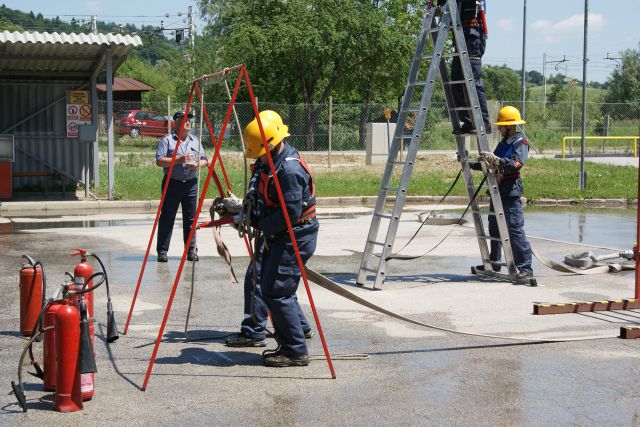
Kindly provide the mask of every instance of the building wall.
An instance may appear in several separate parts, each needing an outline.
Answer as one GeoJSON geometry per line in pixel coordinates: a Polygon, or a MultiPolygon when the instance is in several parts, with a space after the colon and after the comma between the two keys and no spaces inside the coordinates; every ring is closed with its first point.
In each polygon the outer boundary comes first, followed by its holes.
{"type": "MultiPolygon", "coordinates": [[[[71,177],[74,181],[82,181],[87,147],[80,144],[77,139],[66,138],[66,91],[74,89],[90,90],[89,82],[77,81],[45,81],[41,80],[21,81],[0,80],[0,133],[14,133],[16,161],[13,166],[14,172],[32,173],[37,172],[53,172],[71,177]],[[16,127],[15,125],[33,115],[35,115],[16,127]]],[[[13,188],[19,190],[21,186],[42,184],[46,177],[13,178],[13,188]]],[[[68,187],[73,186],[68,179],[68,187]]]]}

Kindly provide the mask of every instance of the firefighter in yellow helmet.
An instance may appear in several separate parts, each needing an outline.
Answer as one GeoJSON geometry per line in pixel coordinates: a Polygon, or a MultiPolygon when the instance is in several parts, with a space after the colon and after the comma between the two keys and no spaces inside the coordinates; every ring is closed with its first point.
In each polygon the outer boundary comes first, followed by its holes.
{"type": "MultiPolygon", "coordinates": [[[[228,339],[225,344],[232,347],[262,347],[266,345],[265,325],[270,310],[279,348],[263,353],[263,361],[266,366],[305,366],[309,363],[308,352],[305,340],[314,336],[311,327],[301,310],[296,297],[296,292],[300,279],[300,271],[292,245],[269,164],[258,122],[255,118],[246,127],[243,133],[246,157],[256,159],[245,201],[249,199],[252,207],[250,214],[252,226],[261,231],[255,256],[255,263],[250,264],[245,277],[245,299],[244,316],[240,333],[228,339]],[[257,279],[253,283],[254,267],[257,279]]],[[[315,251],[319,226],[315,211],[315,193],[311,175],[308,168],[298,152],[286,142],[289,132],[280,115],[272,111],[264,111],[259,114],[261,124],[282,192],[283,197],[303,263],[307,262],[315,251]]]]}
{"type": "MultiPolygon", "coordinates": [[[[481,159],[500,175],[499,188],[505,218],[508,228],[514,260],[518,271],[516,278],[523,281],[533,278],[532,261],[532,251],[524,230],[524,216],[521,201],[523,186],[520,172],[528,159],[529,141],[525,134],[517,129],[517,125],[527,123],[522,119],[518,109],[511,106],[505,106],[499,112],[496,124],[502,138],[493,152],[481,152],[481,159]]],[[[494,271],[499,271],[501,267],[499,263],[502,253],[502,246],[500,241],[492,240],[490,255],[494,271]]],[[[498,237],[499,233],[495,216],[491,215],[489,219],[489,231],[491,236],[498,237]]],[[[480,165],[471,165],[475,169],[481,169],[480,165]]],[[[482,270],[482,265],[475,268],[482,270]]],[[[489,209],[493,211],[493,204],[489,209]]]]}

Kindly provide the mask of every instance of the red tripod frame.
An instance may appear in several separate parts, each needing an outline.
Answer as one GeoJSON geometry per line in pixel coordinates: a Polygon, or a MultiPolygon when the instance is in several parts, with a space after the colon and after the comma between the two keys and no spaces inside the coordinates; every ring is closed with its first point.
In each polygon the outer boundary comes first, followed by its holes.
{"type": "MultiPolygon", "coordinates": [[[[227,190],[232,190],[220,153],[220,149],[227,126],[242,82],[245,82],[267,155],[268,163],[272,173],[280,204],[296,256],[297,261],[305,287],[331,375],[334,380],[336,376],[312,295],[307,277],[283,197],[279,182],[265,136],[248,73],[244,65],[236,65],[213,74],[205,75],[193,81],[185,110],[189,112],[194,91],[195,91],[202,105],[202,95],[199,85],[210,79],[223,77],[234,70],[239,72],[220,132],[216,141],[206,108],[203,112],[207,127],[214,140],[215,151],[206,177],[192,225],[175,278],[145,377],[141,390],[146,390],[180,278],[187,256],[190,244],[195,232],[199,217],[207,190],[212,177],[219,193],[222,197],[226,196],[221,183],[214,169],[217,161],[224,178],[227,190]]],[[[166,180],[141,268],[138,280],[123,333],[126,334],[130,322],[151,247],[156,231],[158,221],[167,191],[169,180],[166,180]]],[[[184,115],[179,129],[177,145],[172,158],[168,173],[170,177],[173,169],[185,121],[188,117],[184,115]]],[[[245,241],[250,257],[252,251],[246,235],[245,241]]]]}

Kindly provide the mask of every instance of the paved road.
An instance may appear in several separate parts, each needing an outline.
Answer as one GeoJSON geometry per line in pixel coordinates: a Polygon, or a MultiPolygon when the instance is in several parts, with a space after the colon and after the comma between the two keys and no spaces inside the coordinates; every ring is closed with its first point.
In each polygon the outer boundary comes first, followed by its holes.
{"type": "MultiPolygon", "coordinates": [[[[388,278],[381,292],[353,285],[370,218],[367,210],[321,209],[321,235],[317,253],[309,265],[337,281],[350,291],[377,304],[418,320],[458,331],[535,339],[602,338],[595,340],[545,344],[461,335],[405,324],[349,302],[312,284],[311,289],[334,361],[337,379],[331,380],[325,360],[314,360],[308,368],[275,369],[261,366],[260,349],[229,349],[222,344],[224,335],[237,331],[241,318],[242,290],[229,282],[227,269],[216,254],[209,231],[199,232],[200,262],[196,264],[190,337],[203,339],[186,343],[183,331],[192,279],[190,263],[181,279],[147,391],[140,390],[178,264],[179,242],[174,240],[168,264],[148,263],[129,334],[108,347],[104,341],[105,293],[96,294],[97,341],[97,393],[81,413],[59,414],[51,411],[51,393],[42,391],[39,380],[27,376],[28,414],[20,412],[9,389],[24,340],[18,337],[18,269],[24,252],[46,263],[50,290],[60,283],[76,261],[67,256],[68,248],[84,246],[101,255],[108,269],[118,324],[123,328],[154,216],[132,213],[74,216],[63,213],[54,217],[20,217],[0,220],[1,270],[0,287],[5,297],[0,300],[0,371],[4,379],[5,393],[0,394],[0,425],[40,425],[57,423],[103,425],[454,425],[635,425],[640,414],[640,341],[627,341],[616,338],[620,326],[640,323],[640,311],[544,316],[532,316],[532,303],[609,299],[633,296],[633,273],[610,274],[589,277],[562,275],[534,263],[540,286],[533,288],[483,280],[469,274],[469,266],[478,262],[478,248],[471,227],[458,227],[429,257],[391,264],[388,278]],[[345,354],[365,354],[365,360],[339,360],[345,354]]],[[[530,235],[624,249],[633,243],[635,232],[635,211],[527,210],[527,230],[530,235]]],[[[405,254],[423,254],[451,230],[449,226],[429,226],[405,254]]],[[[532,238],[535,249],[558,261],[568,251],[581,251],[587,248],[532,238]]],[[[243,244],[229,228],[222,232],[234,255],[235,272],[242,273],[248,262],[243,244]]],[[[424,205],[404,214],[399,231],[399,245],[412,235],[418,226],[417,213],[429,208],[424,205]]],[[[323,350],[317,335],[310,342],[310,353],[321,357],[323,350]]],[[[303,288],[298,292],[303,309],[311,316],[309,300],[303,288]]]]}

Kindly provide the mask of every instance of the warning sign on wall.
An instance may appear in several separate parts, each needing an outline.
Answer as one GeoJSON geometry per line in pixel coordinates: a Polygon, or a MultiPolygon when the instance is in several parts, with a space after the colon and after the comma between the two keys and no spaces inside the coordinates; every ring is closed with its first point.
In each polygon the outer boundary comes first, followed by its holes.
{"type": "Polygon", "coordinates": [[[78,138],[78,126],[80,125],[92,123],[92,107],[89,101],[89,91],[76,91],[68,91],[67,96],[66,113],[67,135],[68,138],[78,138]]]}

